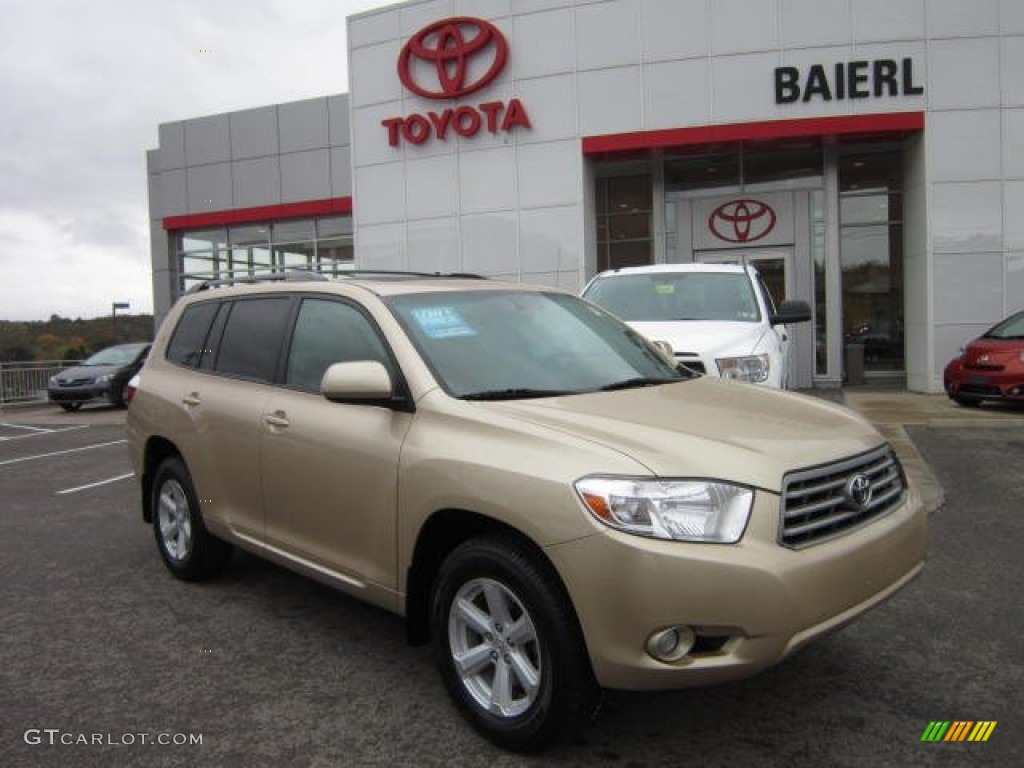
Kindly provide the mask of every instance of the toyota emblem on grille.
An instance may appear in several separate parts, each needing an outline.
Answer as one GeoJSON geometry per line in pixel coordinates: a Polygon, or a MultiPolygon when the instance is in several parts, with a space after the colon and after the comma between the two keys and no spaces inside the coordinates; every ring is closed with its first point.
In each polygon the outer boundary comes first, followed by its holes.
{"type": "Polygon", "coordinates": [[[754,242],[765,237],[774,229],[777,219],[775,211],[766,203],[753,199],[735,199],[718,206],[709,216],[708,225],[713,234],[720,239],[732,243],[743,243],[754,242]]]}
{"type": "Polygon", "coordinates": [[[862,510],[868,506],[872,497],[872,486],[870,478],[864,474],[857,474],[848,481],[845,490],[845,494],[848,504],[855,509],[862,510]]]}
{"type": "Polygon", "coordinates": [[[470,17],[455,17],[437,21],[421,29],[411,37],[402,49],[398,59],[398,74],[401,81],[410,91],[428,99],[456,99],[481,89],[494,80],[503,70],[508,58],[508,45],[502,33],[492,24],[484,20],[470,17]],[[471,77],[471,63],[479,61],[477,68],[487,68],[471,77]]]}

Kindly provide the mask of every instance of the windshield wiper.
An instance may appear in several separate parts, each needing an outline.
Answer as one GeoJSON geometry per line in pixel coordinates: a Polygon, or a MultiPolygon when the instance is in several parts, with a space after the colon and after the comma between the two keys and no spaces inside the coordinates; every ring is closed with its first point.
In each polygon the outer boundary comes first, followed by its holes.
{"type": "Polygon", "coordinates": [[[683,379],[670,379],[647,377],[634,377],[602,386],[598,391],[610,391],[661,385],[669,383],[675,383],[683,379]]]}
{"type": "Polygon", "coordinates": [[[459,399],[468,400],[507,400],[552,397],[573,394],[578,392],[559,390],[548,390],[525,388],[508,388],[473,392],[462,395],[459,399]]]}

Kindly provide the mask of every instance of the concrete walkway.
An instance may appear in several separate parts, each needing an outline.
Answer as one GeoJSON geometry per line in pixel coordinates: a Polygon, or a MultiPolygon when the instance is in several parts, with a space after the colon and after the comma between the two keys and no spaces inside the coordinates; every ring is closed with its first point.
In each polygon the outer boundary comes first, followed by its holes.
{"type": "Polygon", "coordinates": [[[1002,427],[1024,429],[1024,409],[1000,404],[989,404],[974,408],[959,406],[944,395],[928,395],[909,392],[904,390],[864,387],[851,387],[843,390],[843,401],[846,406],[858,412],[874,424],[896,450],[910,482],[922,496],[929,512],[933,512],[943,505],[945,497],[942,487],[908,435],[905,426],[922,426],[932,428],[1002,427]]]}

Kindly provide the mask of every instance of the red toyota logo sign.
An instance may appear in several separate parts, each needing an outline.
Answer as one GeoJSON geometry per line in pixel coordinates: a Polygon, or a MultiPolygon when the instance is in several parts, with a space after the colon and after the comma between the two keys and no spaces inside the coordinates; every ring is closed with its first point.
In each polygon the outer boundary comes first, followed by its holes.
{"type": "Polygon", "coordinates": [[[717,207],[709,216],[708,225],[712,233],[720,239],[732,243],[749,243],[762,239],[774,229],[777,219],[775,211],[766,203],[752,199],[735,199],[727,202],[717,207]]]}
{"type": "MultiPolygon", "coordinates": [[[[501,73],[508,60],[509,47],[502,33],[490,22],[470,17],[454,17],[437,21],[422,28],[406,42],[399,55],[397,65],[398,76],[407,89],[424,98],[436,100],[455,100],[484,88],[501,73]]],[[[518,97],[506,101],[494,100],[476,104],[454,104],[407,115],[383,118],[380,123],[386,130],[389,147],[399,147],[403,144],[420,145],[431,140],[445,141],[451,136],[468,139],[485,130],[493,134],[532,127],[525,107],[518,97]]]]}
{"type": "Polygon", "coordinates": [[[398,74],[401,81],[410,91],[428,99],[456,99],[484,88],[501,73],[508,59],[508,44],[499,30],[489,22],[472,17],[455,17],[438,21],[419,30],[402,48],[398,61],[398,74]],[[471,65],[477,61],[476,70],[486,66],[486,70],[471,77],[471,65]]]}

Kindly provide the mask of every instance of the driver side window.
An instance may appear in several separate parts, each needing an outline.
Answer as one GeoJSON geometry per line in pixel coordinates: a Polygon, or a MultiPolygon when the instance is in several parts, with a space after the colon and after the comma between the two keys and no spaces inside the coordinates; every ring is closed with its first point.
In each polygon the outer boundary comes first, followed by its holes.
{"type": "Polygon", "coordinates": [[[288,358],[285,383],[289,386],[315,392],[319,391],[323,375],[330,365],[338,362],[377,361],[390,368],[387,352],[375,328],[368,318],[353,306],[339,301],[307,298],[303,300],[296,323],[288,358]]]}

